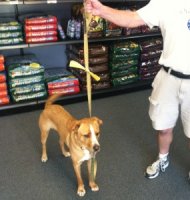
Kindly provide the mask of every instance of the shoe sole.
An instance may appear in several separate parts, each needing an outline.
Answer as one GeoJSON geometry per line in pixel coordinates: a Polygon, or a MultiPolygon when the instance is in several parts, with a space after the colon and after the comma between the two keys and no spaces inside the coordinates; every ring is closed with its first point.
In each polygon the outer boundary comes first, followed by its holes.
{"type": "Polygon", "coordinates": [[[161,170],[157,173],[153,175],[148,175],[150,174],[145,173],[145,177],[149,179],[153,179],[157,177],[160,173],[161,172],[165,172],[165,170],[169,165],[169,161],[166,166],[165,164],[164,170],[163,171],[161,170]]]}
{"type": "Polygon", "coordinates": [[[157,173],[152,176],[148,175],[150,174],[145,173],[145,177],[148,179],[152,179],[156,178],[159,174],[161,172],[159,172],[157,173]]]}

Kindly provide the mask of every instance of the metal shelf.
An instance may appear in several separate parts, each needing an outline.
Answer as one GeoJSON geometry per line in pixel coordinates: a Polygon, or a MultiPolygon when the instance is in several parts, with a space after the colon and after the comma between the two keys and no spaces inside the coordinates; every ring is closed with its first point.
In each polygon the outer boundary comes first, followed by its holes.
{"type": "MultiPolygon", "coordinates": [[[[24,0],[24,4],[56,4],[62,2],[59,0],[24,0]]],[[[67,0],[64,2],[66,3],[67,1],[67,0]]],[[[69,0],[68,2],[70,2],[69,0]]]]}
{"type": "Polygon", "coordinates": [[[17,45],[10,45],[4,46],[0,46],[0,50],[4,50],[17,49],[28,48],[28,45],[26,44],[21,44],[17,45]]]}
{"type": "MultiPolygon", "coordinates": [[[[83,0],[0,0],[0,5],[9,5],[26,4],[49,4],[66,3],[83,3],[83,0]]],[[[106,3],[115,3],[122,2],[120,3],[125,2],[147,2],[150,0],[101,0],[101,2],[106,3]]]]}
{"type": "MultiPolygon", "coordinates": [[[[49,4],[64,3],[83,3],[83,0],[23,0],[24,4],[49,4]]],[[[113,3],[116,2],[114,3],[123,2],[147,2],[150,0],[102,0],[100,1],[104,3],[113,2],[113,3]]]]}
{"type": "MultiPolygon", "coordinates": [[[[56,42],[43,43],[29,44],[10,45],[4,46],[0,46],[0,50],[18,49],[25,48],[41,47],[44,46],[60,45],[75,44],[82,44],[83,42],[83,40],[70,40],[66,39],[68,40],[64,40],[56,42]]],[[[89,39],[90,44],[91,43],[100,42],[117,41],[131,40],[136,39],[134,40],[140,39],[154,37],[161,37],[161,33],[149,33],[149,34],[125,36],[111,37],[98,38],[94,39],[89,39]]]]}
{"type": "Polygon", "coordinates": [[[23,4],[23,0],[0,0],[0,5],[10,5],[23,4]]]}

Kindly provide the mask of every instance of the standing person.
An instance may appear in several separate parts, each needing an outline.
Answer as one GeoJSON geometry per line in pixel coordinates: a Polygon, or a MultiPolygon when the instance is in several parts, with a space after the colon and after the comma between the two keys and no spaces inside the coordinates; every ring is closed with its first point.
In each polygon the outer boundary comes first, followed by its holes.
{"type": "Polygon", "coordinates": [[[181,118],[185,135],[190,139],[190,61],[189,57],[190,47],[190,0],[184,0],[177,1],[169,0],[151,0],[147,5],[136,11],[122,10],[117,10],[104,5],[97,0],[86,0],[85,10],[93,15],[97,15],[110,21],[122,27],[135,27],[146,24],[151,28],[156,25],[160,27],[163,39],[163,51],[159,60],[159,63],[162,67],[156,76],[152,84],[153,88],[151,96],[149,97],[150,103],[149,110],[149,114],[152,121],[153,128],[158,132],[158,147],[159,153],[156,161],[147,167],[145,174],[147,178],[151,179],[155,178],[169,166],[169,158],[168,160],[169,151],[173,138],[173,129],[180,113],[181,118]]]}

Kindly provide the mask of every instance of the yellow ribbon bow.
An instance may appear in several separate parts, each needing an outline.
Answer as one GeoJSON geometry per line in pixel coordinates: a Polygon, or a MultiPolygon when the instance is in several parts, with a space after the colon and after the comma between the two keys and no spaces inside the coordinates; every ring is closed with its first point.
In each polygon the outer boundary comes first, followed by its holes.
{"type": "Polygon", "coordinates": [[[73,60],[71,60],[69,66],[75,68],[80,69],[90,74],[91,76],[91,78],[92,76],[94,80],[99,81],[100,79],[100,77],[92,72],[88,69],[87,69],[79,63],[73,60]]]}

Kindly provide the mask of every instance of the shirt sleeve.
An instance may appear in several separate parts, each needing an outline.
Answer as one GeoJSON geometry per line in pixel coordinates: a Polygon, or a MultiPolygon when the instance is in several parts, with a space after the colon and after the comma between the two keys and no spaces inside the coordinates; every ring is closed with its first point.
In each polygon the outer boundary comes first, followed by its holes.
{"type": "Polygon", "coordinates": [[[161,6],[160,5],[161,0],[150,0],[150,2],[146,5],[138,10],[137,11],[137,12],[139,15],[150,28],[152,28],[154,26],[159,26],[160,17],[159,16],[160,11],[159,13],[159,11],[161,6]]]}

